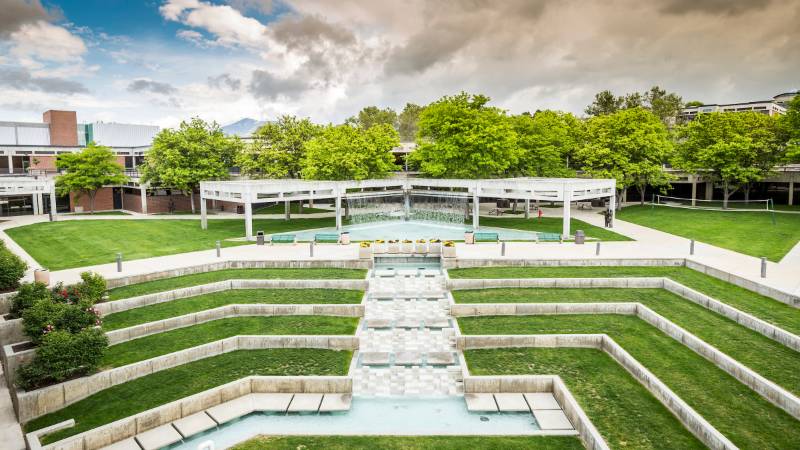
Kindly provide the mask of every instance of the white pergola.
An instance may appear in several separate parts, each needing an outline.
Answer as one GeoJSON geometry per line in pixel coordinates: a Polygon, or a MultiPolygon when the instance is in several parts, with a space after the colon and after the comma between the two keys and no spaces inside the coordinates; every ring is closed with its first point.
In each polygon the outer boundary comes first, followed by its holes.
{"type": "Polygon", "coordinates": [[[55,221],[57,215],[55,183],[51,180],[42,179],[7,177],[0,177],[0,198],[4,197],[30,195],[32,198],[33,211],[36,216],[44,213],[43,194],[49,194],[50,206],[50,210],[55,221]]]}
{"type": "Polygon", "coordinates": [[[208,181],[200,183],[201,207],[201,227],[207,229],[207,212],[206,199],[242,204],[244,208],[246,236],[249,240],[253,236],[252,217],[252,203],[282,202],[328,199],[335,199],[336,229],[342,229],[342,199],[369,196],[391,196],[404,195],[407,209],[411,195],[436,195],[472,198],[473,208],[473,228],[479,229],[479,210],[480,198],[497,198],[523,200],[528,212],[531,200],[564,202],[563,224],[562,235],[570,236],[570,202],[608,198],[614,212],[616,182],[612,179],[555,178],[521,178],[472,180],[452,179],[405,178],[401,179],[379,179],[356,181],[256,180],[224,181],[208,181]]]}

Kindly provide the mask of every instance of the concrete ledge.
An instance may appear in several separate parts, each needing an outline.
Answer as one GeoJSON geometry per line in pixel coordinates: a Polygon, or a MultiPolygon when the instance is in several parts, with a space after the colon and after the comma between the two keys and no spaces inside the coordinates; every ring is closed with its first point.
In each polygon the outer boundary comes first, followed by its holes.
{"type": "Polygon", "coordinates": [[[191,297],[234,289],[340,289],[365,290],[368,284],[366,280],[227,280],[223,281],[138,296],[130,298],[98,303],[94,306],[100,311],[101,316],[145,306],[191,297]]]}
{"type": "Polygon", "coordinates": [[[587,258],[565,259],[474,259],[455,258],[457,259],[442,259],[443,268],[449,269],[456,268],[487,267],[500,267],[504,266],[515,267],[545,267],[568,266],[684,266],[685,259],[679,258],[669,259],[647,258],[625,258],[603,259],[587,258]]]}
{"type": "Polygon", "coordinates": [[[0,293],[0,315],[8,314],[11,310],[11,299],[17,292],[8,292],[6,293],[0,293]]]}
{"type": "Polygon", "coordinates": [[[0,346],[3,345],[18,343],[28,340],[24,332],[22,324],[22,319],[16,319],[6,320],[0,317],[0,346]]]}
{"type": "Polygon", "coordinates": [[[157,372],[198,360],[238,350],[252,350],[276,348],[310,348],[340,350],[357,350],[359,341],[356,336],[344,335],[321,336],[317,335],[277,336],[237,336],[178,351],[128,365],[107,370],[95,374],[28,392],[20,389],[16,393],[16,412],[20,422],[24,423],[60,409],[110,387],[157,372]]]}
{"type": "Polygon", "coordinates": [[[662,277],[622,277],[618,278],[526,278],[504,279],[448,279],[447,283],[448,289],[455,290],[499,288],[633,288],[661,288],[663,284],[662,277]]]}
{"type": "Polygon", "coordinates": [[[48,428],[28,433],[26,437],[31,449],[42,450],[68,449],[73,450],[96,450],[182,419],[216,406],[256,393],[286,392],[301,393],[325,393],[348,394],[352,392],[352,378],[344,376],[301,376],[289,377],[267,376],[250,376],[208,390],[90,430],[48,445],[41,446],[40,438],[48,433],[74,425],[74,421],[70,421],[48,428]]]}
{"type": "Polygon", "coordinates": [[[797,308],[800,308],[800,297],[744,278],[719,269],[714,268],[696,261],[687,258],[684,265],[689,268],[705,274],[760,294],[797,308]]]}
{"type": "Polygon", "coordinates": [[[637,311],[637,303],[471,303],[467,304],[450,304],[450,314],[455,317],[506,315],[553,315],[576,314],[617,314],[634,315],[637,311]]]}

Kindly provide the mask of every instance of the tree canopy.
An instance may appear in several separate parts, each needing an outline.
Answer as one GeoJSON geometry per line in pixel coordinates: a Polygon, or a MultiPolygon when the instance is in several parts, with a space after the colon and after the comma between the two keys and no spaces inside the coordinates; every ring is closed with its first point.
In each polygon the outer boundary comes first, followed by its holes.
{"type": "Polygon", "coordinates": [[[369,106],[363,108],[356,117],[349,118],[346,122],[348,124],[358,126],[365,129],[368,129],[376,125],[389,125],[397,130],[398,126],[398,114],[391,108],[380,109],[376,106],[369,106]]]}
{"type": "Polygon", "coordinates": [[[582,141],[582,124],[573,114],[556,111],[545,110],[536,112],[533,116],[526,114],[517,115],[510,118],[512,125],[518,136],[518,144],[522,151],[519,161],[518,171],[521,175],[541,177],[567,177],[575,175],[575,171],[569,167],[569,162],[578,148],[582,141]]]}
{"type": "Polygon", "coordinates": [[[200,181],[229,178],[229,170],[234,164],[235,155],[239,153],[243,146],[239,138],[226,136],[216,122],[208,123],[198,118],[194,118],[189,122],[182,121],[178,129],[164,129],[157,134],[153,141],[151,149],[147,152],[142,170],[142,180],[156,186],[178,189],[188,193],[192,198],[192,210],[194,213],[194,190],[198,188],[200,181]]]}
{"type": "Polygon", "coordinates": [[[398,127],[401,142],[411,142],[415,141],[418,129],[418,122],[420,113],[424,109],[422,106],[411,103],[407,103],[398,117],[399,126],[398,127]]]}
{"type": "Polygon", "coordinates": [[[796,95],[788,104],[787,113],[781,117],[781,122],[785,136],[788,140],[787,145],[787,151],[786,155],[789,162],[795,163],[800,162],[800,95],[796,95]]]}
{"type": "Polygon", "coordinates": [[[643,108],[624,109],[612,114],[594,117],[586,123],[586,142],[577,152],[576,157],[580,162],[585,173],[593,177],[616,179],[618,190],[634,186],[639,190],[643,203],[645,186],[668,186],[671,177],[663,170],[663,164],[669,160],[673,148],[668,131],[662,122],[653,113],[643,108]]]}
{"type": "Polygon", "coordinates": [[[63,153],[58,155],[56,162],[56,167],[64,172],[56,178],[56,190],[61,195],[66,195],[74,191],[78,198],[84,194],[88,195],[90,200],[90,211],[94,214],[94,202],[97,191],[104,186],[125,184],[129,178],[125,176],[123,166],[116,161],[116,157],[110,148],[90,142],[85,149],[76,153],[63,153]]]}
{"type": "Polygon", "coordinates": [[[399,145],[399,136],[395,128],[387,124],[378,124],[367,129],[346,125],[330,125],[323,128],[320,133],[305,144],[305,156],[303,160],[302,177],[306,179],[323,180],[361,180],[371,178],[382,178],[388,176],[391,172],[400,168],[394,163],[395,159],[390,150],[399,145]]]}
{"type": "Polygon", "coordinates": [[[596,94],[593,103],[585,108],[586,115],[595,116],[612,114],[620,110],[641,107],[649,110],[654,114],[666,125],[670,126],[675,123],[677,117],[684,105],[681,97],[674,93],[669,93],[658,86],[653,86],[647,91],[642,93],[634,92],[618,97],[607,89],[596,94]]]}
{"type": "Polygon", "coordinates": [[[454,96],[446,96],[426,106],[420,115],[417,149],[409,155],[409,160],[418,164],[421,172],[427,176],[438,178],[489,178],[501,176],[517,167],[522,152],[517,143],[517,135],[504,111],[486,105],[490,99],[482,95],[471,95],[463,92],[454,96]]]}
{"type": "Polygon", "coordinates": [[[320,133],[321,127],[311,122],[308,118],[300,119],[294,116],[280,116],[276,122],[268,122],[255,132],[252,144],[244,146],[235,158],[236,165],[241,169],[243,173],[253,178],[299,178],[302,167],[302,161],[305,153],[304,144],[320,133]]]}

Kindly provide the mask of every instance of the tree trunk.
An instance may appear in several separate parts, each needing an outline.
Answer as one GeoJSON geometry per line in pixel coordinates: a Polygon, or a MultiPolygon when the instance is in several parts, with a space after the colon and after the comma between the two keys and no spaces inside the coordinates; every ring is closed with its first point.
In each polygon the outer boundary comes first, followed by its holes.
{"type": "Polygon", "coordinates": [[[512,209],[512,213],[516,213],[517,212],[518,200],[519,199],[514,199],[513,207],[512,209]]]}
{"type": "Polygon", "coordinates": [[[300,200],[298,203],[298,214],[303,214],[303,200],[300,200]]]}
{"type": "Polygon", "coordinates": [[[621,190],[617,190],[616,193],[616,203],[615,207],[618,211],[622,209],[622,203],[623,195],[621,190]]]}
{"type": "Polygon", "coordinates": [[[723,209],[726,210],[728,206],[728,200],[730,195],[729,190],[729,186],[727,182],[723,182],[723,209]]]}
{"type": "Polygon", "coordinates": [[[749,198],[751,189],[752,187],[751,183],[746,183],[744,187],[745,191],[744,192],[745,201],[746,203],[749,202],[749,198]]]}
{"type": "Polygon", "coordinates": [[[93,191],[89,191],[88,193],[90,200],[90,213],[93,214],[94,214],[94,203],[97,190],[93,191]]]}
{"type": "Polygon", "coordinates": [[[190,194],[191,212],[193,214],[195,214],[195,210],[194,195],[193,189],[190,189],[190,194]]]}
{"type": "Polygon", "coordinates": [[[645,194],[646,186],[644,185],[638,185],[637,188],[640,194],[640,204],[643,206],[645,203],[645,194]]]}

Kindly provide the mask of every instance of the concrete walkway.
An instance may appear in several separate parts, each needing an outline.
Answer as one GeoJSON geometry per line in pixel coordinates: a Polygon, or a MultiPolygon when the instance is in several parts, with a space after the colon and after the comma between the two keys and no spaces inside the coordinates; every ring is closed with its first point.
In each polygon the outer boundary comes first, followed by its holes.
{"type": "Polygon", "coordinates": [[[26,448],[22,431],[20,425],[17,421],[10,394],[3,372],[2,366],[0,366],[0,448],[10,450],[21,450],[26,448]]]}

